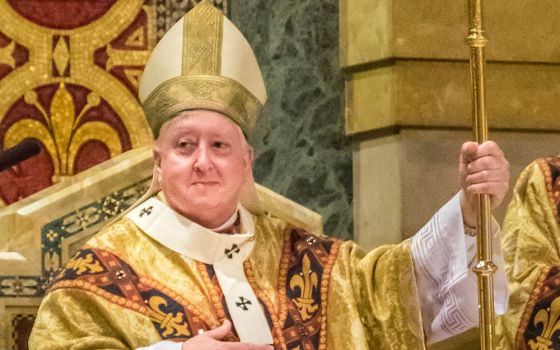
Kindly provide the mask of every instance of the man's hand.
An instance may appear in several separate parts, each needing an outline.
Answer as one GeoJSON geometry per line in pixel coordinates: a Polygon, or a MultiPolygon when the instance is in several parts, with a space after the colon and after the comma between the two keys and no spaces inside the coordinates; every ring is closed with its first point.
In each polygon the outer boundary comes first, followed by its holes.
{"type": "Polygon", "coordinates": [[[490,195],[492,210],[501,204],[508,190],[509,184],[509,164],[499,146],[494,141],[488,141],[480,144],[473,142],[467,142],[462,145],[460,154],[459,171],[463,192],[461,199],[461,206],[464,224],[473,227],[477,226],[477,194],[486,194],[490,195]]]}
{"type": "Polygon", "coordinates": [[[183,343],[182,350],[204,350],[204,349],[221,350],[273,350],[272,345],[262,345],[243,343],[224,342],[220,341],[231,334],[232,323],[228,320],[224,320],[223,324],[219,327],[212,330],[196,336],[183,343]]]}

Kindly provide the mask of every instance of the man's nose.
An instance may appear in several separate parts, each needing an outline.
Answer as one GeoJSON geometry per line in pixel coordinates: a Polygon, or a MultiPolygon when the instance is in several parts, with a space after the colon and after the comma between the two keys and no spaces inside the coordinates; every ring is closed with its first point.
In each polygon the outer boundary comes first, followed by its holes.
{"type": "Polygon", "coordinates": [[[211,161],[208,147],[204,145],[199,145],[198,149],[197,149],[195,161],[193,165],[194,169],[201,172],[206,172],[211,169],[212,165],[211,161]]]}

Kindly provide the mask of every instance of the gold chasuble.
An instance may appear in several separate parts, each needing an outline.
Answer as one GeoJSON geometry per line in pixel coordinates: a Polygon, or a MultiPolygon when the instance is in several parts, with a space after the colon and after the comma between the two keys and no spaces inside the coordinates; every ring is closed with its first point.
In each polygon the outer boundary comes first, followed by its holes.
{"type": "MultiPolygon", "coordinates": [[[[268,215],[250,216],[255,232],[250,242],[255,245],[243,264],[244,272],[264,314],[276,349],[424,349],[424,342],[413,265],[408,241],[398,245],[381,247],[365,255],[356,244],[313,234],[268,215]]],[[[232,319],[213,266],[176,253],[177,247],[165,246],[143,231],[128,216],[104,229],[70,260],[66,267],[57,277],[41,306],[30,342],[31,349],[67,349],[76,347],[91,349],[132,349],[149,345],[162,340],[183,341],[221,324],[225,318],[232,319]]],[[[215,253],[230,256],[242,249],[241,244],[215,253]]],[[[245,300],[239,300],[235,307],[242,309],[254,307],[245,300]]],[[[138,207],[138,215],[149,216],[154,209],[138,207]]],[[[186,225],[182,234],[188,236],[192,232],[186,225]]],[[[230,340],[239,342],[236,332],[230,340]]],[[[212,233],[227,238],[232,235],[212,233]]]]}
{"type": "Polygon", "coordinates": [[[558,212],[560,204],[560,156],[533,161],[522,173],[517,181],[504,223],[503,237],[504,255],[511,296],[508,311],[504,316],[497,318],[498,349],[520,349],[537,350],[560,349],[560,218],[558,212]]]}

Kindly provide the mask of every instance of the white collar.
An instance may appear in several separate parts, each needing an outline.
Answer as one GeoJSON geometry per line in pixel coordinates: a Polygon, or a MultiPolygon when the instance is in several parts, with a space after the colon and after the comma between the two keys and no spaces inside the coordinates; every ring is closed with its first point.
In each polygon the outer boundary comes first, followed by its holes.
{"type": "Polygon", "coordinates": [[[237,209],[231,217],[223,224],[215,228],[210,229],[211,231],[218,232],[223,230],[233,225],[237,219],[240,206],[239,204],[237,208],[237,209]]]}
{"type": "MultiPolygon", "coordinates": [[[[214,232],[184,217],[156,198],[152,197],[131,211],[126,216],[148,235],[168,248],[189,258],[208,264],[213,264],[227,256],[227,251],[240,249],[239,254],[244,258],[249,255],[254,245],[254,224],[250,213],[240,205],[238,211],[244,233],[234,234],[223,234],[214,232]]],[[[223,226],[236,219],[235,213],[223,226]]]]}

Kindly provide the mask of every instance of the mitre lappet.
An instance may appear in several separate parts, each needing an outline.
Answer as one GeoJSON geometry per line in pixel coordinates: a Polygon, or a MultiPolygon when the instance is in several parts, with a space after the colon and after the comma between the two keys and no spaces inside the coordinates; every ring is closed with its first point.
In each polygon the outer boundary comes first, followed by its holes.
{"type": "MultiPolygon", "coordinates": [[[[154,49],[146,65],[139,87],[139,98],[144,108],[148,122],[156,139],[163,124],[184,110],[204,109],[220,112],[235,122],[248,136],[254,128],[259,114],[267,99],[267,95],[261,71],[253,51],[245,38],[232,22],[206,0],[192,9],[167,32],[154,49]]],[[[256,214],[262,211],[256,192],[254,181],[251,177],[246,182],[241,192],[241,202],[244,207],[256,214]]],[[[143,199],[152,195],[160,189],[154,176],[150,189],[143,199]]]]}

